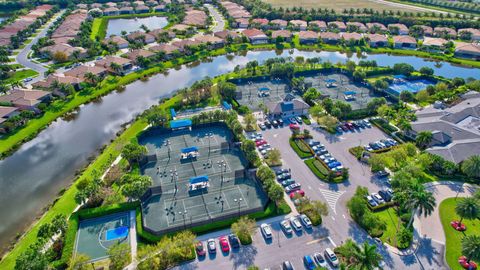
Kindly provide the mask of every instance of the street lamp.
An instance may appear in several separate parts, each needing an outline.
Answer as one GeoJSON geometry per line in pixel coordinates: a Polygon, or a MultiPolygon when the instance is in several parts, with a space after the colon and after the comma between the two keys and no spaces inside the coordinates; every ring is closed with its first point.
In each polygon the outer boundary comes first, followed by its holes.
{"type": "Polygon", "coordinates": [[[187,210],[183,211],[185,212],[180,211],[179,214],[180,215],[184,216],[183,217],[184,229],[186,229],[186,221],[185,217],[187,214],[187,210]]]}
{"type": "Polygon", "coordinates": [[[238,203],[238,216],[240,216],[240,212],[241,202],[244,200],[241,198],[237,199],[233,199],[235,200],[233,201],[238,203]]]}

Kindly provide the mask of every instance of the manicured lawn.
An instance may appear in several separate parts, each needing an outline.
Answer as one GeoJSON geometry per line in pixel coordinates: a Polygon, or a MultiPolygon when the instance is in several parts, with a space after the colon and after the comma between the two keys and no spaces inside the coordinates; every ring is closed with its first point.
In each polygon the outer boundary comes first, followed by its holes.
{"type": "Polygon", "coordinates": [[[380,219],[384,220],[387,225],[386,229],[383,234],[380,238],[382,241],[387,243],[393,246],[397,246],[396,243],[396,237],[397,231],[400,231],[403,227],[402,223],[399,226],[399,218],[397,214],[397,213],[393,207],[386,208],[388,209],[372,213],[380,219]]]}
{"type": "Polygon", "coordinates": [[[13,76],[5,80],[4,81],[5,84],[9,84],[13,83],[17,81],[21,81],[26,78],[38,76],[38,72],[35,71],[30,69],[24,69],[26,70],[15,71],[13,74],[13,76]]]}
{"type": "MultiPolygon", "coordinates": [[[[328,182],[327,177],[329,173],[329,171],[320,161],[315,158],[311,158],[304,161],[304,162],[309,168],[320,180],[328,182]]],[[[333,182],[338,183],[344,182],[341,176],[338,176],[333,179],[333,182]]]]}
{"type": "Polygon", "coordinates": [[[473,221],[467,220],[461,221],[466,224],[467,230],[464,232],[459,232],[455,230],[451,227],[450,222],[454,220],[461,220],[455,213],[455,209],[457,202],[462,198],[455,200],[455,198],[448,198],[441,202],[439,208],[441,223],[442,223],[446,238],[446,260],[450,268],[454,270],[459,270],[463,269],[457,262],[458,258],[462,255],[461,250],[461,246],[462,238],[466,235],[476,234],[476,235],[480,234],[480,222],[478,219],[473,221]]]}
{"type": "Polygon", "coordinates": [[[300,158],[308,158],[313,156],[313,155],[310,151],[309,147],[301,140],[295,140],[291,138],[289,140],[290,145],[300,158]]]}

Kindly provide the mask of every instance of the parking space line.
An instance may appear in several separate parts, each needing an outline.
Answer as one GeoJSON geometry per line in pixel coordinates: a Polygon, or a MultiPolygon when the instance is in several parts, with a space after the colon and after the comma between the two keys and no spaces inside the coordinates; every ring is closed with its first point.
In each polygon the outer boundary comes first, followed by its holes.
{"type": "Polygon", "coordinates": [[[326,237],[321,238],[317,239],[307,242],[306,245],[310,245],[313,244],[318,243],[326,239],[326,237]]]}
{"type": "Polygon", "coordinates": [[[334,247],[338,247],[337,246],[333,240],[332,241],[331,237],[327,237],[330,242],[331,242],[334,247]]]}

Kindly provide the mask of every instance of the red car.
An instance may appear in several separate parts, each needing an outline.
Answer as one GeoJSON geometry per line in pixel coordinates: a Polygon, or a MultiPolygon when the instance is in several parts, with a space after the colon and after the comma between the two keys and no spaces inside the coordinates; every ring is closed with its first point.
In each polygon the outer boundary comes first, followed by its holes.
{"type": "Polygon", "coordinates": [[[464,269],[473,270],[477,269],[477,264],[473,261],[468,262],[467,258],[464,256],[460,256],[458,260],[459,263],[464,269]]]}
{"type": "Polygon", "coordinates": [[[222,252],[229,252],[230,249],[228,241],[226,236],[223,236],[219,238],[219,242],[222,252]]]}
{"type": "Polygon", "coordinates": [[[258,140],[260,141],[256,141],[255,143],[257,147],[267,143],[265,140],[258,140]]]}
{"type": "Polygon", "coordinates": [[[205,256],[206,252],[203,244],[201,241],[198,241],[195,245],[195,249],[198,256],[205,256]]]}
{"type": "Polygon", "coordinates": [[[299,190],[295,191],[289,194],[290,198],[292,199],[298,194],[301,196],[299,197],[303,197],[305,196],[305,192],[302,190],[299,190]]]}
{"type": "Polygon", "coordinates": [[[465,231],[466,229],[466,228],[465,224],[461,224],[460,222],[455,220],[450,223],[453,228],[458,231],[465,231]]]}
{"type": "Polygon", "coordinates": [[[289,124],[289,128],[295,130],[301,129],[300,128],[298,124],[297,124],[289,124]]]}

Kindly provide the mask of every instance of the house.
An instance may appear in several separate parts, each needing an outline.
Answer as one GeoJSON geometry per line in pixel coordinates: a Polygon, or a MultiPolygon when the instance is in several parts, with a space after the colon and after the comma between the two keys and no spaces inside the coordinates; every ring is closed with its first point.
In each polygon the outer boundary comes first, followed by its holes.
{"type": "Polygon", "coordinates": [[[366,37],[370,46],[373,47],[384,47],[388,45],[388,39],[385,35],[377,34],[367,34],[366,37]]]}
{"type": "Polygon", "coordinates": [[[396,35],[398,36],[393,36],[393,40],[394,46],[395,48],[408,49],[416,48],[417,43],[415,38],[411,36],[400,36],[396,35]]]}
{"type": "Polygon", "coordinates": [[[65,72],[64,73],[65,76],[75,77],[80,79],[82,82],[88,80],[85,76],[86,74],[91,73],[95,75],[100,78],[104,78],[107,74],[107,70],[104,68],[97,66],[93,66],[81,65],[79,66],[71,69],[65,72]]]}
{"type": "Polygon", "coordinates": [[[149,13],[150,12],[150,8],[144,5],[139,5],[135,7],[135,12],[139,14],[145,13],[149,13]]]}
{"type": "Polygon", "coordinates": [[[52,88],[55,83],[66,84],[72,85],[75,90],[77,91],[81,89],[82,88],[81,83],[82,81],[78,78],[70,76],[66,76],[63,74],[51,74],[48,76],[43,80],[33,83],[32,86],[33,88],[38,89],[51,90],[55,91],[57,89],[52,89],[52,88]]]}
{"type": "Polygon", "coordinates": [[[480,45],[476,44],[461,42],[457,42],[455,45],[455,56],[461,57],[464,58],[468,58],[476,60],[480,60],[480,45]]]}
{"type": "Polygon", "coordinates": [[[58,60],[59,54],[63,54],[66,58],[67,60],[80,59],[86,58],[88,56],[87,52],[84,48],[78,47],[74,47],[68,44],[53,44],[55,45],[48,46],[41,49],[40,50],[41,54],[46,57],[53,58],[57,58],[58,60]]]}
{"type": "Polygon", "coordinates": [[[102,4],[98,3],[93,3],[91,4],[90,5],[90,9],[101,9],[103,7],[102,4]]]}
{"type": "Polygon", "coordinates": [[[134,11],[133,7],[128,6],[124,6],[120,8],[119,11],[120,14],[133,14],[134,12],[134,11]]]}
{"type": "Polygon", "coordinates": [[[254,18],[256,19],[252,19],[250,23],[251,27],[255,28],[268,29],[269,27],[269,20],[264,18],[254,18]]]}
{"type": "Polygon", "coordinates": [[[318,38],[319,36],[317,32],[311,31],[307,30],[309,31],[301,31],[298,33],[299,41],[302,44],[314,44],[318,42],[318,38]]]}
{"type": "Polygon", "coordinates": [[[459,35],[462,39],[462,36],[468,35],[472,41],[480,41],[480,30],[472,28],[465,28],[463,29],[459,29],[458,32],[459,35]]]}
{"type": "Polygon", "coordinates": [[[358,43],[362,38],[362,34],[354,32],[349,33],[347,32],[343,33],[341,33],[341,36],[344,41],[350,43],[358,43]]]}
{"type": "Polygon", "coordinates": [[[307,29],[307,22],[302,20],[290,20],[289,23],[293,30],[298,30],[303,31],[307,29]]]}
{"type": "Polygon", "coordinates": [[[76,5],[77,9],[86,9],[84,10],[88,9],[88,5],[86,4],[81,3],[76,5]]]}
{"type": "Polygon", "coordinates": [[[330,32],[321,32],[319,35],[322,42],[331,44],[335,44],[339,42],[341,38],[339,34],[338,33],[330,32]]]}
{"type": "Polygon", "coordinates": [[[267,108],[269,109],[269,116],[274,118],[278,117],[282,117],[299,116],[308,114],[308,111],[310,107],[308,104],[301,99],[294,98],[292,99],[285,99],[279,102],[272,102],[267,104],[267,108]]]}
{"type": "Polygon", "coordinates": [[[9,118],[15,116],[19,114],[19,109],[15,107],[4,106],[0,106],[0,132],[5,132],[5,130],[3,128],[3,123],[9,118]]]}
{"type": "Polygon", "coordinates": [[[230,36],[231,39],[235,39],[239,37],[241,37],[240,36],[237,32],[229,30],[222,30],[224,31],[219,31],[214,33],[214,37],[215,36],[222,39],[226,41],[230,36]]]}
{"type": "Polygon", "coordinates": [[[95,62],[95,66],[97,66],[105,69],[109,72],[113,74],[119,75],[123,75],[130,71],[132,67],[132,61],[128,59],[116,56],[107,56],[102,59],[98,60],[95,62]]]}
{"type": "Polygon", "coordinates": [[[153,8],[155,12],[162,12],[166,11],[166,5],[162,4],[158,5],[157,5],[153,7],[153,8]]]}
{"type": "Polygon", "coordinates": [[[223,47],[225,44],[224,40],[215,36],[211,35],[200,35],[196,37],[195,36],[194,40],[202,44],[206,44],[208,49],[217,49],[223,47]]]}
{"type": "Polygon", "coordinates": [[[344,23],[340,21],[334,21],[332,22],[328,22],[328,25],[329,29],[334,30],[339,30],[341,32],[345,32],[347,28],[345,24],[346,23],[344,23]]]}
{"type": "Polygon", "coordinates": [[[457,37],[457,32],[455,29],[446,27],[436,27],[435,26],[433,35],[436,37],[440,37],[448,39],[452,38],[453,39],[457,37]]]}
{"type": "Polygon", "coordinates": [[[118,15],[120,14],[120,10],[116,7],[109,7],[103,10],[103,15],[108,16],[118,15]]]}
{"type": "Polygon", "coordinates": [[[236,24],[237,24],[237,28],[248,28],[249,26],[249,20],[245,18],[239,18],[235,20],[236,24]]]}
{"type": "Polygon", "coordinates": [[[287,28],[288,22],[285,20],[280,19],[277,19],[270,21],[270,28],[278,30],[278,29],[282,30],[287,28]]]}
{"type": "Polygon", "coordinates": [[[172,39],[176,37],[176,33],[170,29],[169,30],[161,29],[154,29],[149,32],[150,35],[154,36],[157,41],[162,35],[166,35],[169,39],[172,39]]]}
{"type": "Polygon", "coordinates": [[[472,91],[460,96],[460,102],[448,108],[435,108],[435,106],[431,106],[416,112],[416,121],[411,123],[411,130],[406,135],[414,139],[418,133],[422,131],[431,131],[433,136],[431,141],[426,151],[440,156],[447,160],[458,163],[474,155],[478,155],[480,147],[480,93],[472,91]]]}
{"type": "Polygon", "coordinates": [[[247,29],[242,32],[243,35],[249,39],[250,43],[255,44],[265,44],[269,42],[268,36],[266,36],[264,32],[258,29],[254,28],[250,29],[247,29]]]}
{"type": "Polygon", "coordinates": [[[310,21],[308,24],[310,30],[317,31],[323,31],[321,32],[327,31],[327,25],[325,21],[321,21],[317,20],[315,21],[310,21]]]}
{"type": "Polygon", "coordinates": [[[48,102],[51,98],[51,93],[47,91],[38,90],[16,89],[11,91],[9,92],[11,93],[0,96],[0,102],[7,102],[18,108],[20,110],[29,110],[37,112],[38,111],[37,107],[40,103],[44,102],[48,102]]]}
{"type": "Polygon", "coordinates": [[[135,49],[137,50],[133,50],[127,53],[126,52],[126,57],[132,61],[133,63],[138,64],[138,58],[140,57],[149,58],[153,58],[155,55],[156,54],[147,50],[141,49],[135,49]]]}
{"type": "Polygon", "coordinates": [[[126,37],[128,41],[133,42],[139,40],[141,40],[143,43],[148,44],[155,42],[155,36],[151,35],[151,34],[139,31],[135,31],[127,35],[126,37]]]}
{"type": "Polygon", "coordinates": [[[445,49],[445,45],[449,42],[448,41],[442,38],[439,38],[425,37],[423,41],[422,46],[427,48],[428,50],[435,51],[441,51],[445,49]]]}
{"type": "Polygon", "coordinates": [[[383,33],[387,31],[388,29],[386,28],[384,24],[374,22],[372,23],[366,23],[366,26],[369,32],[372,33],[383,33]]]}
{"type": "Polygon", "coordinates": [[[165,56],[165,59],[170,59],[174,56],[175,52],[179,52],[179,48],[173,45],[165,43],[161,43],[159,44],[151,47],[148,49],[155,53],[162,52],[163,52],[165,56]]]}
{"type": "Polygon", "coordinates": [[[172,45],[176,46],[179,50],[181,52],[188,54],[192,53],[191,52],[190,48],[202,44],[200,41],[193,39],[181,39],[183,40],[178,40],[171,43],[172,45]]]}
{"type": "Polygon", "coordinates": [[[108,7],[117,7],[117,4],[113,2],[108,2],[104,4],[108,7]]]}
{"type": "Polygon", "coordinates": [[[128,48],[129,44],[129,42],[122,37],[113,35],[103,40],[102,43],[105,44],[113,43],[117,45],[119,49],[124,49],[128,48]]]}
{"type": "Polygon", "coordinates": [[[282,38],[283,41],[289,42],[291,41],[292,33],[291,31],[287,30],[275,30],[277,31],[272,31],[271,36],[273,41],[276,42],[277,38],[282,38]]]}
{"type": "Polygon", "coordinates": [[[407,26],[403,24],[389,24],[388,26],[388,30],[389,30],[391,34],[398,35],[407,35],[409,34],[409,30],[407,26]]]}
{"type": "Polygon", "coordinates": [[[433,35],[433,28],[429,26],[423,25],[414,25],[413,27],[412,25],[412,30],[415,27],[421,29],[422,35],[428,37],[434,36],[433,35]]]}
{"type": "Polygon", "coordinates": [[[190,11],[186,11],[185,16],[183,22],[183,24],[189,25],[197,27],[204,28],[207,26],[207,21],[208,17],[204,11],[200,10],[188,10],[190,11]]]}
{"type": "Polygon", "coordinates": [[[351,32],[366,32],[367,30],[367,28],[363,23],[359,22],[347,22],[347,30],[351,32]]]}
{"type": "Polygon", "coordinates": [[[195,32],[195,28],[192,26],[187,25],[183,24],[176,24],[174,25],[167,30],[169,30],[174,32],[175,33],[188,34],[186,35],[192,34],[195,32]]]}

